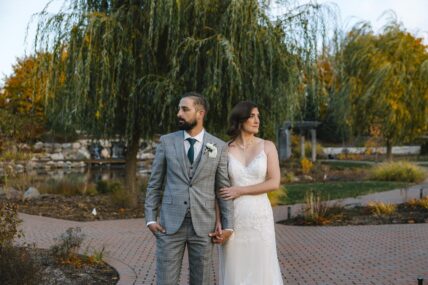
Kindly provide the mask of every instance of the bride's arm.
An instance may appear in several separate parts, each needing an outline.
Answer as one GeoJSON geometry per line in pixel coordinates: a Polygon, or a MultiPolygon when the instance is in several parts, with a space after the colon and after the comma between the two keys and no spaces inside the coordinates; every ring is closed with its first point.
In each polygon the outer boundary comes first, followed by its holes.
{"type": "Polygon", "coordinates": [[[265,150],[267,157],[267,171],[266,180],[263,182],[258,184],[247,186],[235,186],[224,188],[220,190],[221,196],[226,199],[234,199],[242,195],[255,195],[269,192],[278,189],[280,186],[280,171],[278,155],[277,150],[273,142],[269,141],[265,141],[265,150]]]}
{"type": "Polygon", "coordinates": [[[217,200],[216,199],[215,205],[216,215],[215,232],[219,232],[221,235],[222,227],[221,221],[220,210],[219,205],[217,200]]]}

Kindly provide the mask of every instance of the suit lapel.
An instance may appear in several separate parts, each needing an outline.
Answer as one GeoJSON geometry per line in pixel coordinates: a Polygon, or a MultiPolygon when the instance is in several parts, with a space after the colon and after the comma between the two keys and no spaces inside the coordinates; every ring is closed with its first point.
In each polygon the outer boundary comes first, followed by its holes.
{"type": "Polygon", "coordinates": [[[204,165],[207,159],[207,156],[205,152],[206,147],[206,143],[209,142],[209,137],[210,137],[209,133],[205,131],[203,142],[200,153],[200,160],[194,174],[193,180],[200,172],[204,165]]]}
{"type": "Polygon", "coordinates": [[[184,175],[189,180],[187,168],[185,161],[187,158],[185,154],[184,143],[184,132],[182,131],[178,132],[177,131],[177,135],[174,141],[174,145],[176,152],[177,158],[182,168],[184,175]]]}

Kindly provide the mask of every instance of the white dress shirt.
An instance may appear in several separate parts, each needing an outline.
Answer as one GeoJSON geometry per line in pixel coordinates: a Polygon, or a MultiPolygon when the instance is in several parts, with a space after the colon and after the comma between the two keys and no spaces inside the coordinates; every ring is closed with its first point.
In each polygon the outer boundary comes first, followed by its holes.
{"type": "Polygon", "coordinates": [[[188,138],[192,138],[196,140],[194,144],[194,160],[196,160],[202,148],[204,135],[205,132],[203,128],[202,131],[197,135],[193,137],[191,137],[185,130],[184,133],[184,143],[186,158],[187,156],[187,154],[190,147],[190,142],[186,139],[188,138]]]}

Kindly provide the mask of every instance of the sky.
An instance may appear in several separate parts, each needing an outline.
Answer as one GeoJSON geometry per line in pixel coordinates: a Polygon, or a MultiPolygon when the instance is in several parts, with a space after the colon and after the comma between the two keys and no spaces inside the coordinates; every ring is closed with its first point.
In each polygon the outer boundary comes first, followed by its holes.
{"type": "MultiPolygon", "coordinates": [[[[371,23],[375,31],[379,31],[385,23],[385,17],[378,19],[385,11],[390,10],[394,11],[398,19],[408,31],[418,36],[424,38],[424,42],[428,45],[428,18],[425,13],[428,11],[428,0],[318,0],[317,3],[336,3],[339,10],[340,18],[339,22],[342,28],[346,30],[356,23],[363,20],[371,23]]],[[[12,66],[16,63],[17,59],[25,56],[31,54],[33,48],[32,43],[34,39],[34,24],[30,30],[26,41],[25,41],[27,26],[33,14],[41,11],[50,0],[0,0],[0,35],[2,35],[2,40],[0,44],[0,87],[3,85],[5,76],[11,75],[12,71],[12,66]]],[[[60,6],[62,2],[61,0],[54,0],[50,12],[56,12],[60,6]]],[[[300,0],[303,3],[310,0],[300,0]]]]}

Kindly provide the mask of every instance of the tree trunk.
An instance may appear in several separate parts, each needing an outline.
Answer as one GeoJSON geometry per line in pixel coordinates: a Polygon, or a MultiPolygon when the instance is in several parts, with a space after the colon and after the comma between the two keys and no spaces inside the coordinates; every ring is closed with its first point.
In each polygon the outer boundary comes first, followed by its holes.
{"type": "Polygon", "coordinates": [[[126,163],[125,167],[126,175],[126,192],[130,197],[128,206],[131,208],[137,207],[140,192],[137,188],[136,178],[137,162],[137,155],[139,148],[139,135],[135,135],[128,141],[128,145],[126,155],[126,163]]]}
{"type": "Polygon", "coordinates": [[[387,160],[391,161],[392,159],[392,144],[390,140],[388,138],[386,141],[386,156],[387,160]]]}

